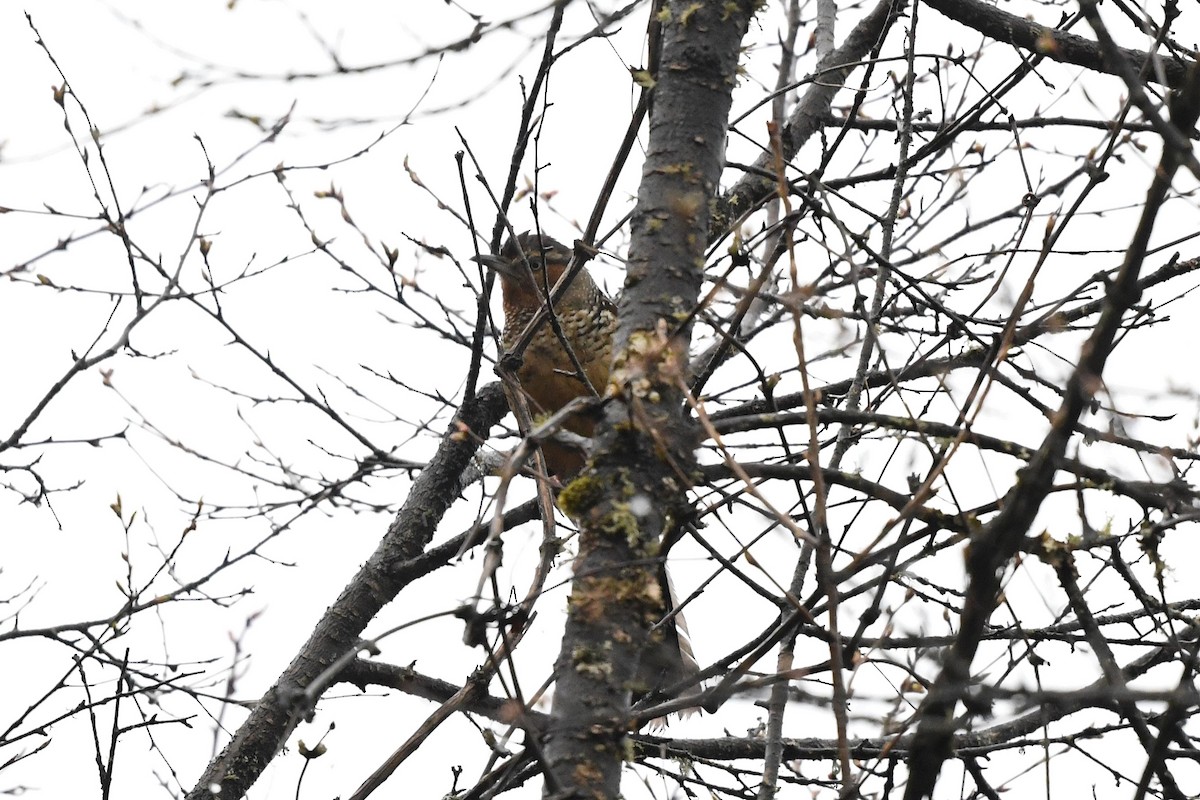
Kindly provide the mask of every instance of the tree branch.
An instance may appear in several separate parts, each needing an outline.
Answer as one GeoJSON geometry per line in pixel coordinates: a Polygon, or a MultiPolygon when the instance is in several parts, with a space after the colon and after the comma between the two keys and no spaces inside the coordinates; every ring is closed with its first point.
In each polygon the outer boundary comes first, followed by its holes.
{"type": "Polygon", "coordinates": [[[243,797],[288,738],[292,730],[306,712],[305,689],[331,663],[358,645],[360,634],[383,606],[392,600],[407,583],[398,578],[396,567],[407,563],[424,551],[446,510],[457,495],[457,480],[488,432],[508,411],[507,401],[498,382],[483,387],[472,401],[463,404],[443,438],[437,452],[415,481],[406,500],[376,550],[315,627],[308,641],[273,685],[256,704],[224,750],[211,763],[186,797],[190,800],[234,800],[243,797]]]}

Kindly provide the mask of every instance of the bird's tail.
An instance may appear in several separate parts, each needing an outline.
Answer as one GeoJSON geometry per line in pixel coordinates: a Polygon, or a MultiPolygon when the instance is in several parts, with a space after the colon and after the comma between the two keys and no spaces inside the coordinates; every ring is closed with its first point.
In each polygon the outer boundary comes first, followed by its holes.
{"type": "MultiPolygon", "coordinates": [[[[679,599],[670,573],[665,564],[660,571],[660,579],[665,589],[665,597],[669,619],[665,626],[664,637],[658,657],[649,657],[650,673],[656,676],[650,685],[655,689],[661,689],[688,679],[693,679],[700,673],[700,667],[695,656],[686,620],[679,608],[679,599]]],[[[685,698],[698,697],[705,689],[703,682],[694,680],[678,697],[685,698]]],[[[647,726],[652,730],[662,729],[669,722],[667,716],[651,719],[647,726]]],[[[680,718],[686,718],[701,711],[697,706],[677,712],[680,718]]]]}

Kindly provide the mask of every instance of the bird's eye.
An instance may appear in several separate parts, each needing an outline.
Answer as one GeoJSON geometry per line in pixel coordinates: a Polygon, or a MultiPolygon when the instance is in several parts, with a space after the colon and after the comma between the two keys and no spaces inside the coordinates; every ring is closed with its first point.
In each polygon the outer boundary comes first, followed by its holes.
{"type": "Polygon", "coordinates": [[[545,266],[545,253],[543,252],[538,254],[531,254],[529,257],[529,264],[531,269],[536,272],[543,270],[545,266]]]}

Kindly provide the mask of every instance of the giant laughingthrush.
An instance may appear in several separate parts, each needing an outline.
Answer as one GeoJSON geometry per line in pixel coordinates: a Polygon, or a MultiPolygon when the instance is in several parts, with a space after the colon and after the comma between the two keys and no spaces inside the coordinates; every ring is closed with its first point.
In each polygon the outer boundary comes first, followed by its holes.
{"type": "MultiPolygon", "coordinates": [[[[555,413],[574,399],[606,394],[618,315],[615,305],[596,284],[587,270],[582,268],[552,307],[556,325],[548,320],[533,333],[516,376],[534,416],[555,413]]],[[[499,256],[481,256],[478,261],[498,273],[501,283],[505,320],[500,342],[509,353],[546,302],[551,290],[570,265],[572,249],[541,233],[527,232],[508,240],[499,256]]],[[[649,690],[659,689],[698,672],[682,614],[676,614],[673,625],[666,626],[662,652],[645,654],[638,679],[649,690]]],[[[548,472],[565,482],[576,475],[586,462],[586,452],[572,443],[547,439],[541,445],[548,472]]],[[[562,423],[566,429],[584,438],[594,435],[595,417],[586,412],[572,415],[562,423]]],[[[677,604],[666,568],[659,570],[665,595],[672,608],[677,604]]]]}

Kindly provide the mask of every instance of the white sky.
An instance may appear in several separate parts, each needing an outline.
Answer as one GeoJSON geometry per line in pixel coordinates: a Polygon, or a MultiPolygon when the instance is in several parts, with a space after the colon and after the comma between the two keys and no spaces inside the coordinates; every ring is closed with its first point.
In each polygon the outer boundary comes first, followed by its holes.
{"type": "MultiPolygon", "coordinates": [[[[248,267],[261,274],[238,284],[222,302],[235,327],[311,391],[322,390],[352,424],[390,447],[418,437],[401,455],[421,460],[437,440],[412,428],[437,408],[416,394],[363,372],[393,373],[424,392],[460,395],[466,351],[442,345],[436,334],[391,324],[405,312],[314,250],[271,169],[340,162],[372,144],[367,154],[327,169],[291,170],[286,183],[320,237],[379,288],[391,280],[332,202],[313,195],[333,183],[374,248],[398,248],[397,273],[470,316],[474,295],[449,261],[422,254],[403,235],[448,248],[462,261],[473,253],[468,234],[405,174],[404,159],[440,200],[462,209],[454,158],[464,136],[497,192],[506,174],[521,100],[519,74],[532,81],[537,51],[504,73],[529,36],[501,32],[473,51],[366,74],[318,80],[235,80],[234,71],[272,74],[329,69],[329,59],[310,31],[319,31],[349,65],[407,58],[467,34],[470,20],[445,2],[237,3],[43,1],[0,6],[0,204],[19,211],[0,216],[0,271],[34,259],[29,270],[0,285],[0,440],[95,341],[105,348],[131,308],[106,293],[129,290],[129,267],[113,236],[93,236],[42,258],[60,239],[95,232],[96,199],[51,93],[62,82],[23,16],[26,10],[98,129],[121,207],[149,206],[130,221],[131,236],[192,290],[203,287],[203,260],[192,241],[208,153],[224,186],[252,177],[213,198],[199,223],[217,280],[229,280],[248,267]],[[292,109],[292,122],[276,142],[230,110],[276,120],[292,109]],[[198,91],[199,74],[217,77],[217,85],[198,91]],[[321,120],[361,119],[327,130],[321,120]]],[[[126,569],[145,582],[189,523],[198,497],[210,505],[252,505],[259,496],[283,500],[288,494],[182,456],[167,438],[231,464],[274,458],[303,472],[346,475],[348,464],[327,452],[363,454],[343,429],[308,410],[250,400],[292,394],[199,312],[173,303],[138,327],[130,343],[147,358],[122,353],[107,362],[112,389],[97,368],[73,380],[29,432],[26,441],[127,434],[127,440],[33,448],[0,455],[0,467],[32,462],[55,489],[83,483],[36,508],[0,487],[0,599],[18,594],[23,629],[106,616],[120,609],[126,569]],[[122,501],[127,533],[109,505],[122,501]]],[[[263,551],[273,562],[251,559],[216,580],[209,593],[255,590],[222,612],[207,603],[173,603],[157,617],[142,614],[112,648],[182,664],[218,656],[225,665],[204,665],[219,696],[236,637],[251,618],[235,696],[252,701],[270,684],[383,533],[391,515],[341,512],[307,514],[263,551]]],[[[540,150],[543,225],[568,240],[585,221],[628,118],[634,91],[626,67],[640,66],[644,13],[638,13],[612,39],[587,43],[555,69],[540,150]]],[[[341,690],[297,736],[312,744],[336,718],[328,755],[311,764],[301,791],[312,798],[349,794],[433,709],[424,701],[341,690]]],[[[163,714],[193,714],[190,728],[170,724],[153,730],[168,767],[140,733],[122,739],[115,796],[149,798],[190,786],[212,755],[212,722],[198,706],[171,699],[163,714]]],[[[99,796],[86,717],[51,727],[48,749],[0,773],[0,792],[19,787],[45,798],[99,796]]],[[[1195,378],[1181,373],[1177,342],[1197,340],[1195,313],[1184,310],[1113,361],[1113,380],[1131,403],[1195,378]]],[[[450,763],[466,766],[460,787],[475,782],[484,749],[474,728],[459,717],[446,724],[378,796],[440,796],[451,789],[450,763]]],[[[71,669],[69,654],[58,643],[24,640],[2,643],[7,691],[0,695],[3,726],[71,669]]],[[[203,520],[183,545],[181,581],[201,575],[295,515],[291,507],[268,519],[231,512],[203,520]]],[[[461,622],[435,621],[388,639],[382,657],[451,680],[462,680],[480,655],[460,645],[461,622]]],[[[451,607],[473,593],[479,565],[467,562],[388,607],[372,631],[451,607]]],[[[1070,71],[1046,67],[1057,89],[1021,108],[1112,115],[1116,84],[1097,80],[1112,96],[1052,101],[1070,85],[1070,71]]],[[[718,583],[690,615],[701,660],[718,657],[723,604],[718,583]]],[[[260,780],[251,797],[292,797],[303,762],[292,747],[260,780]]],[[[1146,165],[1135,164],[1097,192],[1096,208],[1135,204],[1145,192],[1146,165]]],[[[1063,248],[1092,246],[1099,230],[1120,248],[1133,213],[1126,210],[1077,226],[1063,248]]],[[[537,545],[536,530],[506,542],[507,581],[523,590],[537,545]]],[[[745,702],[694,727],[703,736],[753,728],[762,712],[745,702]]],[[[1106,261],[1061,259],[1046,283],[1074,285],[1121,260],[1116,252],[1106,261]]],[[[552,635],[523,643],[517,662],[537,683],[558,648],[552,635]]],[[[398,504],[409,483],[400,472],[354,493],[373,502],[398,504]]],[[[641,158],[634,156],[608,212],[605,233],[629,208],[641,158]]],[[[1012,205],[1012,187],[969,197],[972,219],[1012,205]]],[[[479,229],[490,232],[493,213],[468,161],[467,181],[479,229]]],[[[1164,229],[1196,231],[1195,204],[1176,201],[1164,215],[1164,229]]],[[[439,530],[442,539],[473,521],[478,507],[460,502],[439,530]]],[[[712,567],[684,551],[684,586],[702,581],[712,567]]],[[[565,589],[541,605],[543,631],[554,630],[565,589]]],[[[567,40],[592,26],[578,2],[568,15],[567,40]]],[[[90,146],[80,109],[67,100],[75,138],[90,146]]],[[[484,15],[510,14],[525,3],[478,3],[484,15]]],[[[70,708],[82,695],[72,690],[34,716],[70,708]]],[[[747,55],[749,66],[768,69],[776,55],[762,48],[747,55]]],[[[620,270],[610,263],[595,271],[611,289],[620,285],[620,270]]],[[[1196,422],[1179,417],[1170,442],[1180,446],[1196,422]]],[[[7,471],[0,481],[30,493],[28,476],[7,471]]],[[[786,541],[767,541],[762,548],[788,565],[786,541]]],[[[734,137],[729,158],[750,161],[753,149],[734,137]]],[[[45,740],[33,736],[0,754],[0,762],[45,740]]],[[[439,320],[434,304],[410,291],[413,305],[439,320]]],[[[748,80],[735,114],[760,95],[748,80]]],[[[1187,398],[1155,407],[1196,412],[1187,398]]],[[[1072,355],[1079,339],[1063,336],[1058,353],[1072,355]]],[[[746,618],[769,619],[768,609],[746,607],[746,618]]],[[[1010,477],[1002,469],[989,475],[1001,487],[1010,477]]],[[[439,435],[448,420],[437,416],[429,428],[439,435]]],[[[1021,439],[1036,444],[1036,420],[1021,439]]],[[[1100,143],[1102,132],[1072,134],[1100,143]]],[[[1027,245],[1040,244],[1040,219],[1027,245]]],[[[758,39],[775,36],[765,20],[758,39]]],[[[870,154],[882,166],[893,152],[870,154]]],[[[532,227],[525,209],[517,227],[532,227]]]]}

